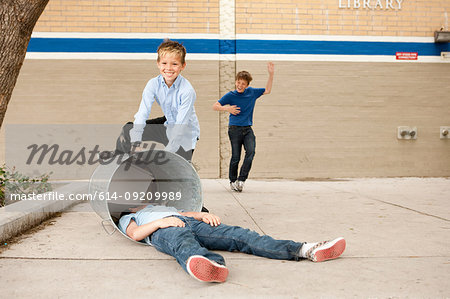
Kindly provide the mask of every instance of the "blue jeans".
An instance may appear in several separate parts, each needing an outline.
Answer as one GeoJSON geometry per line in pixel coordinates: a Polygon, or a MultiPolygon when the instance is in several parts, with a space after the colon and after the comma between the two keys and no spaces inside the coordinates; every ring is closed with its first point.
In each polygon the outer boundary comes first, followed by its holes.
{"type": "Polygon", "coordinates": [[[229,126],[228,133],[231,144],[232,152],[229,169],[229,179],[231,183],[237,180],[244,181],[247,179],[250,171],[255,153],[256,140],[251,126],[229,126]],[[243,163],[240,170],[239,177],[238,176],[238,168],[240,160],[242,147],[243,146],[245,150],[245,155],[243,163]]]}
{"type": "Polygon", "coordinates": [[[186,272],[186,263],[189,257],[193,255],[201,255],[222,265],[225,265],[225,260],[221,255],[208,250],[212,250],[237,251],[273,259],[290,260],[300,260],[299,253],[303,244],[289,240],[276,240],[269,236],[265,235],[260,235],[253,231],[237,226],[231,226],[223,224],[215,227],[190,217],[176,216],[186,223],[186,227],[170,227],[156,230],[151,236],[151,244],[158,250],[174,257],[186,272]]]}

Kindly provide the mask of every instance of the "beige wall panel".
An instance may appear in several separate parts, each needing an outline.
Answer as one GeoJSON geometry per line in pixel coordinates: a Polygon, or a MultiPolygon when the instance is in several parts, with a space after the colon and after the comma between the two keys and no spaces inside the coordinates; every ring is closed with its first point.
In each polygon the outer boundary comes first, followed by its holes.
{"type": "MultiPolygon", "coordinates": [[[[255,109],[254,128],[257,139],[257,150],[250,177],[271,178],[303,178],[395,176],[450,176],[450,141],[439,139],[439,127],[450,123],[450,86],[448,82],[450,67],[444,64],[336,63],[326,62],[277,62],[272,94],[261,97],[255,109]],[[418,126],[418,139],[413,141],[396,140],[397,126],[418,126]]],[[[245,69],[253,74],[254,80],[251,85],[255,87],[264,87],[267,79],[266,65],[262,62],[239,61],[237,70],[245,69]]]]}
{"type": "MultiPolygon", "coordinates": [[[[4,124],[123,124],[133,120],[133,116],[137,111],[141,98],[142,91],[149,79],[159,74],[155,61],[89,60],[26,60],[23,66],[7,112],[4,124]]],[[[210,61],[205,62],[189,61],[183,74],[190,80],[197,93],[197,100],[195,106],[201,127],[201,140],[198,144],[194,156],[194,161],[202,177],[210,178],[218,176],[218,124],[217,115],[211,110],[211,106],[218,99],[218,62],[210,61]]],[[[162,113],[158,105],[154,105],[150,117],[160,117],[162,113]]],[[[4,143],[2,145],[1,157],[4,162],[4,143]]],[[[2,144],[4,139],[4,125],[2,131],[2,144]]],[[[111,140],[111,147],[115,146],[115,140],[111,140]]]]}
{"type": "MultiPolygon", "coordinates": [[[[439,135],[439,126],[450,125],[450,87],[448,83],[450,68],[447,64],[417,63],[361,63],[327,62],[276,62],[274,86],[271,94],[263,96],[257,103],[254,116],[254,128],[257,139],[257,150],[250,178],[288,178],[293,179],[310,178],[420,176],[450,176],[450,140],[440,140],[439,135]],[[396,140],[397,126],[418,126],[418,139],[413,141],[396,140]]],[[[131,120],[138,107],[143,89],[148,79],[159,74],[154,61],[41,60],[26,60],[21,73],[6,115],[5,124],[122,124],[131,120]]],[[[196,108],[201,127],[201,138],[194,155],[194,163],[198,166],[201,177],[210,178],[219,176],[219,114],[210,109],[219,96],[217,61],[188,61],[188,65],[183,74],[190,80],[197,92],[196,108]]],[[[251,85],[255,87],[264,87],[267,79],[266,62],[238,61],[237,70],[246,69],[252,73],[254,80],[251,85]]],[[[155,106],[151,118],[161,115],[160,109],[155,106]]],[[[228,165],[229,157],[223,157],[224,163],[228,165]]],[[[224,145],[230,146],[226,139],[224,145]]]]}

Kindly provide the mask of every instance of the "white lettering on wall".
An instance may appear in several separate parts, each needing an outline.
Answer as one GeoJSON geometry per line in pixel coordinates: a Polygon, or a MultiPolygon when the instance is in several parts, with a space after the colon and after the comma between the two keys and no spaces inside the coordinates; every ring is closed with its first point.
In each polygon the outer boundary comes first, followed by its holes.
{"type": "Polygon", "coordinates": [[[392,1],[394,0],[386,0],[386,9],[394,9],[394,7],[392,5],[392,1]]]}
{"type": "Polygon", "coordinates": [[[401,10],[403,0],[389,0],[338,0],[338,2],[339,8],[348,9],[372,9],[372,10],[376,9],[397,10],[401,10]]]}
{"type": "Polygon", "coordinates": [[[378,8],[383,8],[381,2],[381,0],[377,0],[375,7],[375,8],[380,7],[378,8]]]}

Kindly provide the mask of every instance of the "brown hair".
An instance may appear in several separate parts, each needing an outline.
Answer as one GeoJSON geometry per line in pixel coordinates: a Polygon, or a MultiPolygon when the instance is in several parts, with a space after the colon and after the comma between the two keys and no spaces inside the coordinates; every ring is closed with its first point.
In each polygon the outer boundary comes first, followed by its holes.
{"type": "Polygon", "coordinates": [[[236,78],[235,80],[237,81],[241,79],[245,80],[246,82],[247,80],[247,85],[248,83],[249,85],[252,80],[252,77],[250,73],[246,71],[241,71],[236,74],[236,78]]]}
{"type": "Polygon", "coordinates": [[[157,50],[158,56],[157,60],[159,63],[161,57],[167,54],[174,54],[179,55],[181,59],[181,63],[184,64],[185,62],[186,50],[184,46],[178,42],[177,41],[173,41],[169,39],[165,39],[163,43],[160,44],[157,50]]]}

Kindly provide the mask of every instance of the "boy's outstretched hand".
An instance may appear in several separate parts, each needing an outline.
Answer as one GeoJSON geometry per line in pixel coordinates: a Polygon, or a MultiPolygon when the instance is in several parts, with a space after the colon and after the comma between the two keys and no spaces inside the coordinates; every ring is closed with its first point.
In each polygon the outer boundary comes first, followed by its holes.
{"type": "Polygon", "coordinates": [[[266,84],[265,92],[262,94],[270,94],[271,92],[273,82],[274,74],[274,63],[270,62],[268,62],[267,66],[269,74],[269,76],[268,80],[266,84]]]}
{"type": "Polygon", "coordinates": [[[206,223],[211,225],[212,226],[216,226],[220,225],[220,218],[217,216],[213,214],[207,213],[203,213],[201,221],[202,221],[206,223]]]}
{"type": "Polygon", "coordinates": [[[274,64],[273,62],[269,62],[268,65],[267,64],[269,74],[273,75],[274,73],[274,64]]]}

